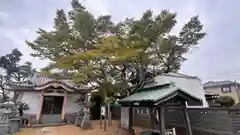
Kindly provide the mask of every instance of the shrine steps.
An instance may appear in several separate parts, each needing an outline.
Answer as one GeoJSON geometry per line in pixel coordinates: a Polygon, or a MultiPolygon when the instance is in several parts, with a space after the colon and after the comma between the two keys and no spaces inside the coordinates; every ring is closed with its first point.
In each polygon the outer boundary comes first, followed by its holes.
{"type": "Polygon", "coordinates": [[[37,124],[31,125],[28,127],[37,128],[44,127],[57,126],[62,126],[67,124],[65,123],[47,123],[43,124],[37,124]]]}

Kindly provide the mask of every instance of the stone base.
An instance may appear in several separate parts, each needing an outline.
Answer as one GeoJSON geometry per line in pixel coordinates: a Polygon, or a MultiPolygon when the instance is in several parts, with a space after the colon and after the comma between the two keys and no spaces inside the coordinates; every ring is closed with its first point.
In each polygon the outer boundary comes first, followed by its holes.
{"type": "Polygon", "coordinates": [[[10,124],[0,124],[0,135],[5,135],[9,133],[10,132],[9,125],[10,124]]]}
{"type": "Polygon", "coordinates": [[[89,122],[84,122],[84,124],[82,124],[81,128],[84,129],[91,129],[92,128],[92,124],[91,121],[87,121],[89,122]]]}
{"type": "Polygon", "coordinates": [[[20,117],[15,117],[17,118],[10,118],[10,129],[11,131],[9,132],[14,133],[15,133],[19,131],[20,127],[20,117]]]}
{"type": "Polygon", "coordinates": [[[80,127],[82,123],[83,117],[85,116],[77,116],[76,118],[75,125],[80,127]]]}
{"type": "Polygon", "coordinates": [[[135,135],[134,129],[133,129],[130,131],[127,129],[120,126],[120,131],[121,135],[135,135]]]}
{"type": "Polygon", "coordinates": [[[85,115],[87,116],[84,116],[82,121],[81,128],[84,129],[88,129],[92,128],[92,124],[90,119],[90,115],[85,115]]]}
{"type": "MultiPolygon", "coordinates": [[[[36,120],[37,116],[36,114],[24,114],[22,117],[22,119],[24,119],[28,121],[27,124],[28,125],[22,125],[24,126],[31,125],[38,124],[38,121],[36,120]]],[[[23,124],[25,123],[21,123],[19,124],[23,124]]],[[[21,122],[22,122],[22,121],[21,120],[21,122]]]]}

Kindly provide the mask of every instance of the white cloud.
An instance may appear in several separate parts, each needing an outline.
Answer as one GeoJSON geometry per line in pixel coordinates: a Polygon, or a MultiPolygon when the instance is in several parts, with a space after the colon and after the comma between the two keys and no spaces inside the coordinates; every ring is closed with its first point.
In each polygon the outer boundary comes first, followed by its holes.
{"type": "MultiPolygon", "coordinates": [[[[240,48],[236,45],[239,41],[239,34],[240,28],[235,26],[240,22],[238,13],[239,9],[238,6],[240,2],[231,0],[227,1],[221,0],[220,2],[203,0],[186,0],[182,1],[170,0],[166,1],[162,0],[153,0],[149,1],[145,0],[137,0],[139,1],[131,0],[82,0],[87,9],[96,16],[110,14],[115,22],[121,21],[127,17],[133,17],[137,18],[141,16],[143,12],[148,9],[152,9],[156,15],[158,13],[163,9],[168,9],[173,12],[177,12],[177,20],[178,22],[173,32],[177,33],[186,22],[194,15],[199,15],[200,20],[204,25],[207,35],[204,40],[200,42],[199,49],[194,49],[194,53],[188,55],[188,61],[183,64],[183,71],[191,75],[196,75],[203,76],[213,74],[219,72],[224,72],[220,70],[232,70],[239,69],[239,62],[228,64],[229,59],[238,57],[237,52],[240,48]],[[236,53],[228,53],[232,51],[236,53]]],[[[31,49],[27,47],[24,43],[25,40],[34,40],[36,37],[36,28],[43,28],[48,30],[52,30],[53,20],[56,9],[58,8],[70,9],[70,1],[60,0],[58,2],[45,0],[37,2],[38,7],[32,7],[32,0],[25,0],[20,3],[16,1],[6,1],[4,7],[0,8],[0,36],[1,42],[0,46],[5,45],[5,49],[0,50],[1,53],[8,51],[12,48],[18,47],[24,54],[24,60],[30,60],[33,62],[34,66],[39,68],[44,66],[48,62],[37,60],[29,56],[31,49]]]]}
{"type": "Polygon", "coordinates": [[[107,0],[100,0],[102,1],[98,0],[85,0],[84,2],[83,0],[84,7],[85,5],[88,9],[89,10],[95,15],[96,15],[96,16],[109,14],[109,10],[108,7],[109,1],[107,0]]]}
{"type": "Polygon", "coordinates": [[[5,12],[0,12],[0,18],[2,19],[3,18],[7,18],[8,16],[9,15],[5,12]]]}
{"type": "MultiPolygon", "coordinates": [[[[96,16],[108,14],[112,15],[115,21],[119,21],[126,18],[127,17],[132,17],[139,18],[142,14],[142,13],[148,9],[152,9],[155,13],[159,13],[163,9],[169,9],[170,11],[177,12],[178,14],[177,19],[179,23],[177,24],[176,31],[177,31],[181,28],[182,24],[186,22],[191,16],[196,15],[197,10],[196,12],[195,6],[196,7],[195,3],[191,1],[186,2],[184,5],[180,5],[176,6],[172,5],[172,2],[166,2],[155,0],[151,2],[147,3],[146,2],[141,0],[137,2],[132,0],[126,1],[121,1],[103,0],[99,1],[93,0],[87,0],[83,1],[84,6],[92,13],[96,16]]],[[[39,68],[44,66],[48,62],[44,61],[36,60],[36,59],[29,56],[29,54],[33,51],[25,45],[24,41],[27,40],[33,40],[36,36],[36,32],[37,27],[28,26],[30,27],[28,28],[20,28],[17,30],[8,30],[6,33],[7,38],[11,39],[15,42],[15,46],[19,48],[21,50],[20,51],[24,52],[24,61],[32,61],[34,65],[34,66],[39,68]]],[[[47,28],[47,30],[51,30],[52,26],[52,19],[51,21],[45,17],[45,18],[42,19],[49,22],[47,22],[41,23],[43,22],[35,22],[33,19],[33,23],[37,25],[41,28],[47,28]]],[[[54,12],[52,7],[50,14],[53,17],[49,17],[49,13],[47,18],[51,18],[55,17],[54,12]]],[[[63,7],[69,9],[69,2],[66,2],[65,7],[63,7]]],[[[55,7],[58,8],[62,8],[60,7],[55,7]]],[[[63,3],[60,5],[64,5],[63,3]]]]}

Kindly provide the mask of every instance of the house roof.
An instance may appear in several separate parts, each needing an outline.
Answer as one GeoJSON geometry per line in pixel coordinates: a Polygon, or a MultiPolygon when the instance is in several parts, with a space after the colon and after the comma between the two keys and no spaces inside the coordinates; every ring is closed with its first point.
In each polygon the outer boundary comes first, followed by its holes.
{"type": "Polygon", "coordinates": [[[200,79],[196,76],[191,76],[180,73],[174,72],[169,72],[171,73],[164,74],[162,75],[168,76],[177,77],[191,79],[200,79]]]}
{"type": "Polygon", "coordinates": [[[196,76],[191,76],[180,73],[172,72],[168,72],[170,73],[166,73],[155,76],[154,78],[150,79],[149,80],[148,84],[147,82],[146,85],[143,87],[146,88],[151,87],[153,83],[157,83],[157,85],[161,85],[166,83],[170,83],[170,81],[168,82],[158,82],[154,80],[156,79],[153,79],[160,76],[168,76],[178,78],[193,79],[201,80],[196,76]]]}
{"type": "MultiPolygon", "coordinates": [[[[191,76],[176,72],[163,73],[163,71],[158,69],[147,69],[147,75],[146,75],[148,79],[148,77],[152,78],[160,75],[170,76],[175,77],[185,78],[190,79],[197,79],[201,80],[196,76],[191,76]]],[[[136,79],[137,78],[132,78],[132,81],[133,83],[136,79]]]]}
{"type": "Polygon", "coordinates": [[[208,96],[217,96],[220,95],[212,92],[211,92],[205,91],[205,95],[208,96]]]}
{"type": "Polygon", "coordinates": [[[73,91],[73,90],[84,91],[88,90],[88,86],[80,85],[75,84],[72,80],[58,80],[41,75],[40,73],[35,72],[29,76],[27,80],[28,81],[20,82],[16,82],[8,81],[9,90],[40,90],[50,86],[57,87],[64,87],[66,89],[73,91]]]}
{"type": "MultiPolygon", "coordinates": [[[[191,76],[184,74],[176,72],[162,73],[161,72],[160,70],[150,69],[148,69],[148,73],[152,74],[157,73],[161,73],[160,75],[170,76],[177,77],[185,78],[192,79],[200,79],[196,76],[191,76]]],[[[157,76],[159,76],[158,74],[157,76]]]]}
{"type": "Polygon", "coordinates": [[[205,88],[212,87],[218,87],[224,85],[231,85],[240,84],[233,81],[221,81],[213,82],[215,81],[210,81],[203,84],[204,89],[205,88]]]}
{"type": "Polygon", "coordinates": [[[196,101],[202,102],[201,101],[201,99],[190,94],[180,88],[176,87],[173,82],[169,84],[162,85],[160,86],[156,86],[149,88],[144,89],[138,92],[133,94],[134,95],[129,96],[118,101],[121,105],[121,103],[140,102],[151,102],[155,105],[159,104],[163,102],[171,99],[177,96],[179,96],[185,99],[185,100],[192,99],[196,101]]]}

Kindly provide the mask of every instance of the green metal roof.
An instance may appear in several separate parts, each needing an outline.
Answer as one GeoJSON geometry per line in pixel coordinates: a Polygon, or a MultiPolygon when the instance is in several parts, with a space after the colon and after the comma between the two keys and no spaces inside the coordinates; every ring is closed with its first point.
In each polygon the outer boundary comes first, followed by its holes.
{"type": "Polygon", "coordinates": [[[175,86],[174,85],[174,84],[169,85],[171,86],[159,87],[155,87],[144,89],[142,91],[135,93],[134,94],[120,100],[119,99],[119,103],[126,102],[155,102],[160,100],[167,96],[168,96],[173,93],[178,91],[182,92],[195,99],[200,100],[199,98],[198,98],[175,86]]]}
{"type": "Polygon", "coordinates": [[[118,108],[121,107],[121,104],[117,103],[112,103],[114,104],[109,105],[114,108],[118,108]]]}

